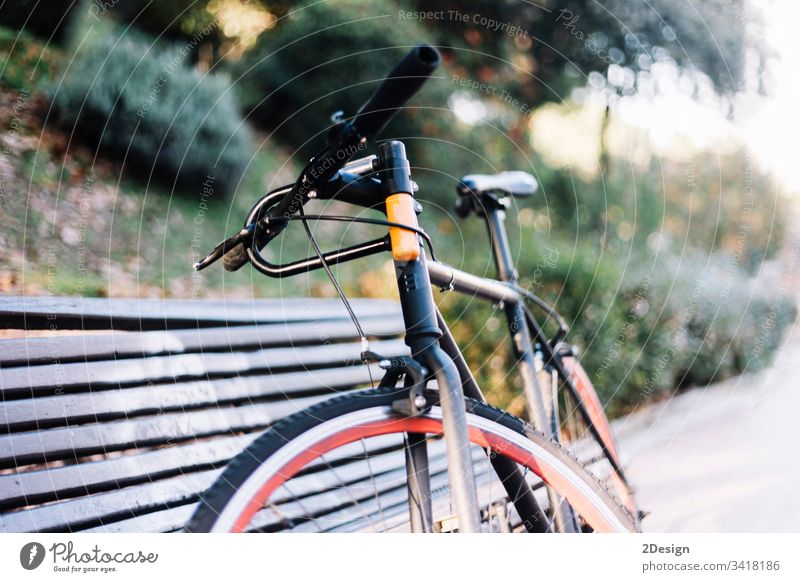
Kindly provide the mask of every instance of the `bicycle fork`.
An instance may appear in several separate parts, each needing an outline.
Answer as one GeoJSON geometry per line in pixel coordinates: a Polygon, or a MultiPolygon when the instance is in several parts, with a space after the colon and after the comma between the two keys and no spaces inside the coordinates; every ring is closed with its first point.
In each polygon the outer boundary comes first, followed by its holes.
{"type": "MultiPolygon", "coordinates": [[[[406,329],[405,341],[411,350],[412,358],[424,366],[437,380],[443,420],[450,488],[458,518],[459,532],[471,533],[480,531],[480,513],[477,495],[477,489],[469,441],[464,394],[456,366],[439,345],[441,335],[424,253],[416,233],[396,227],[389,227],[401,305],[406,329]]],[[[412,196],[414,189],[404,145],[396,140],[379,145],[378,166],[386,198],[387,218],[393,222],[416,227],[416,204],[412,196]]],[[[407,447],[408,473],[416,473],[408,482],[411,505],[412,527],[420,527],[422,531],[430,531],[429,516],[427,471],[420,471],[422,465],[427,469],[427,460],[420,449],[426,445],[416,436],[409,434],[407,447]]]]}

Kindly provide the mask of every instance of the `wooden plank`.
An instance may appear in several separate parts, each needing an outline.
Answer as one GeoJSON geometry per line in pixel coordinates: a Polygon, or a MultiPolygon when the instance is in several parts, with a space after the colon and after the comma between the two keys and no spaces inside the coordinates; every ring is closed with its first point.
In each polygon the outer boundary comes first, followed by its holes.
{"type": "MultiPolygon", "coordinates": [[[[58,394],[89,386],[93,389],[152,383],[256,373],[291,368],[305,369],[336,364],[359,363],[361,351],[361,343],[342,343],[325,346],[313,346],[274,348],[250,352],[190,354],[129,359],[116,362],[111,361],[46,365],[5,369],[0,374],[0,393],[4,400],[33,393],[58,394]]],[[[391,356],[408,353],[407,346],[400,340],[371,341],[371,347],[374,351],[391,356]]]]}
{"type": "Polygon", "coordinates": [[[84,533],[157,533],[172,532],[180,529],[187,523],[197,507],[197,503],[188,504],[113,522],[108,522],[101,525],[85,529],[81,528],[77,531],[84,533]]]}
{"type": "Polygon", "coordinates": [[[64,363],[72,361],[122,357],[128,354],[141,356],[182,352],[183,347],[177,337],[168,332],[147,332],[143,333],[118,333],[114,334],[57,336],[20,339],[0,340],[0,369],[4,370],[14,366],[24,366],[40,364],[64,363]]]}
{"type": "MultiPolygon", "coordinates": [[[[85,532],[108,533],[126,532],[130,533],[175,531],[183,527],[196,508],[196,503],[145,514],[115,522],[105,520],[105,524],[84,530],[85,532]]],[[[350,457],[364,453],[361,443],[352,443],[334,450],[327,458],[330,462],[335,464],[350,457]]],[[[390,452],[395,446],[402,446],[398,435],[386,435],[370,439],[367,451],[383,450],[388,448],[390,452]]],[[[390,462],[395,463],[401,462],[400,457],[396,457],[390,462]]],[[[311,466],[320,465],[319,461],[311,466]]]]}
{"type": "Polygon", "coordinates": [[[27,506],[82,495],[87,495],[109,489],[118,489],[143,482],[155,481],[166,476],[182,474],[225,464],[255,439],[259,433],[231,436],[161,449],[99,461],[87,462],[28,472],[0,475],[0,508],[11,508],[27,506]]]}
{"type": "Polygon", "coordinates": [[[0,436],[0,466],[18,466],[28,463],[38,463],[46,460],[71,459],[80,456],[168,443],[205,436],[263,429],[276,420],[305,408],[326,398],[322,396],[295,399],[240,407],[218,408],[185,412],[178,412],[105,423],[97,423],[39,431],[26,432],[0,436]]]}
{"type": "MultiPolygon", "coordinates": [[[[164,477],[198,470],[225,463],[262,433],[253,433],[245,435],[226,436],[194,443],[179,445],[105,460],[88,462],[47,469],[0,475],[0,507],[7,508],[18,507],[70,497],[75,494],[88,494],[110,489],[116,489],[164,477]]],[[[335,465],[348,462],[348,458],[363,454],[362,443],[354,443],[339,448],[326,456],[326,460],[335,465]]],[[[403,445],[394,434],[370,439],[367,450],[374,454],[392,450],[403,445]]],[[[311,464],[309,468],[324,466],[323,460],[311,464]]]]}
{"type": "MultiPolygon", "coordinates": [[[[119,299],[68,297],[24,297],[0,297],[0,318],[8,329],[113,329],[143,331],[153,329],[173,329],[218,326],[221,322],[229,325],[334,319],[343,319],[348,316],[340,300],[295,298],[223,301],[197,300],[119,299]]],[[[351,299],[351,304],[358,316],[383,315],[390,312],[399,313],[399,305],[392,301],[368,299],[351,299]]]]}
{"type": "Polygon", "coordinates": [[[159,487],[141,486],[80,498],[11,513],[0,514],[0,532],[47,532],[70,531],[83,525],[92,526],[115,520],[133,517],[145,508],[165,506],[170,503],[176,505],[195,501],[199,492],[207,489],[216,479],[223,470],[219,469],[190,474],[160,481],[159,487]]]}
{"type": "MultiPolygon", "coordinates": [[[[224,351],[228,352],[234,349],[253,348],[311,343],[322,345],[326,342],[358,339],[351,320],[320,320],[311,322],[286,322],[265,325],[191,329],[170,331],[153,331],[138,333],[121,333],[41,337],[24,339],[0,340],[0,368],[19,366],[114,359],[195,352],[224,351]]],[[[364,331],[371,337],[382,337],[398,335],[404,330],[402,318],[391,313],[384,316],[371,316],[361,321],[364,331]]]]}
{"type": "MultiPolygon", "coordinates": [[[[193,501],[215,481],[223,469],[216,469],[192,473],[105,493],[72,499],[53,504],[0,515],[0,532],[68,531],[78,528],[83,524],[95,525],[132,517],[135,513],[143,513],[152,508],[169,507],[193,501]]],[[[369,478],[370,473],[377,474],[373,481],[380,491],[386,482],[385,474],[390,473],[405,478],[404,459],[402,449],[370,458],[370,462],[357,461],[331,471],[322,471],[303,475],[292,481],[292,490],[278,490],[273,500],[280,505],[294,503],[294,496],[308,496],[300,504],[304,506],[321,495],[323,500],[313,502],[315,507],[328,502],[332,488],[341,482],[345,487],[369,478]],[[328,492],[317,495],[317,491],[328,492]]],[[[432,466],[437,466],[447,462],[441,454],[432,458],[432,466]]]]}
{"type": "Polygon", "coordinates": [[[161,413],[202,407],[217,403],[227,404],[279,397],[284,398],[289,395],[332,392],[367,384],[372,379],[379,379],[383,374],[378,366],[360,366],[340,367],[270,375],[246,376],[205,381],[183,382],[172,384],[155,384],[147,386],[7,401],[0,410],[0,431],[11,432],[40,429],[78,423],[125,418],[150,413],[161,413]]]}
{"type": "MultiPolygon", "coordinates": [[[[399,507],[404,508],[406,499],[404,458],[401,448],[379,455],[371,455],[369,463],[359,459],[334,471],[321,471],[300,476],[292,480],[290,488],[279,489],[273,499],[277,512],[265,510],[256,516],[254,528],[271,530],[314,515],[318,524],[338,530],[363,529],[399,507]]],[[[81,498],[0,516],[0,531],[74,531],[88,527],[93,531],[168,531],[180,528],[194,509],[193,499],[217,477],[219,471],[205,471],[94,496],[81,498]]],[[[432,487],[436,490],[446,487],[446,454],[443,441],[430,442],[432,487]]],[[[486,492],[486,478],[494,480],[494,493],[498,500],[505,496],[480,448],[472,447],[479,483],[486,492]]],[[[344,458],[359,452],[358,442],[337,452],[334,456],[344,458]]],[[[299,530],[310,529],[307,523],[299,530]]],[[[486,495],[482,494],[481,501],[487,501],[486,495]]]]}

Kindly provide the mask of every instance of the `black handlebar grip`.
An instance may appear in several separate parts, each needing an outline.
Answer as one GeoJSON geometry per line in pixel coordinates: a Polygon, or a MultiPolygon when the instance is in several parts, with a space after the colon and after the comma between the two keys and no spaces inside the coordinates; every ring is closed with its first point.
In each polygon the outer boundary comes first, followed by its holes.
{"type": "Polygon", "coordinates": [[[441,57],[438,51],[432,46],[423,44],[414,47],[390,73],[371,97],[359,111],[354,123],[360,135],[370,140],[383,129],[397,112],[421,87],[441,62],[441,57]]]}

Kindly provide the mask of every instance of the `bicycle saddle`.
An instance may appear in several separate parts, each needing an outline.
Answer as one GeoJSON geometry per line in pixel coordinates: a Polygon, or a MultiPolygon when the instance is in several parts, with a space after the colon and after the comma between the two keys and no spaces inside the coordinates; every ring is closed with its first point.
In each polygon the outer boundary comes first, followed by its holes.
{"type": "Polygon", "coordinates": [[[463,177],[457,189],[460,196],[471,194],[478,196],[485,193],[492,192],[504,193],[519,198],[531,197],[538,189],[538,181],[528,173],[520,171],[506,171],[494,175],[472,174],[463,177]]]}

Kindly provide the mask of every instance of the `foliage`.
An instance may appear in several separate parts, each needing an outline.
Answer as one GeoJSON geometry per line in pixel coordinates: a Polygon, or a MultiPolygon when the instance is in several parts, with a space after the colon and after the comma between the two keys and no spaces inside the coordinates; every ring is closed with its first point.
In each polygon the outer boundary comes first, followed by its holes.
{"type": "MultiPolygon", "coordinates": [[[[632,173],[627,161],[612,159],[611,170],[605,180],[587,181],[537,163],[538,175],[543,185],[540,195],[522,205],[514,204],[507,220],[522,282],[532,291],[552,303],[568,319],[571,329],[568,339],[580,347],[584,364],[596,381],[603,398],[616,413],[682,387],[706,384],[740,372],[760,370],[769,362],[797,311],[780,273],[779,250],[784,240],[790,204],[776,190],[769,176],[754,166],[744,151],[724,155],[698,154],[679,161],[664,158],[632,173]]],[[[479,378],[503,404],[519,403],[517,382],[506,375],[511,362],[501,315],[473,300],[449,297],[441,304],[472,362],[480,362],[479,378]]],[[[475,217],[458,225],[443,219],[430,231],[451,242],[440,251],[445,261],[475,273],[493,276],[493,266],[479,241],[487,240],[475,217]]],[[[786,269],[792,268],[797,256],[788,256],[786,269]]]]}
{"type": "Polygon", "coordinates": [[[251,155],[249,130],[242,125],[236,102],[226,79],[212,75],[205,75],[184,66],[182,50],[177,47],[167,48],[152,44],[145,38],[129,32],[123,36],[107,35],[85,50],[65,69],[62,83],[53,88],[53,102],[64,127],[110,156],[125,156],[126,164],[133,166],[139,175],[148,176],[151,171],[164,183],[198,191],[207,176],[215,176],[215,187],[222,193],[234,190],[251,155]]]}
{"type": "Polygon", "coordinates": [[[9,28],[18,29],[31,36],[37,36],[49,42],[60,43],[66,39],[70,23],[81,2],[77,0],[8,0],[0,3],[0,23],[9,28]]]}
{"type": "Polygon", "coordinates": [[[798,314],[793,302],[780,288],[769,288],[732,267],[736,262],[732,256],[722,253],[707,255],[691,251],[680,257],[667,252],[654,268],[638,266],[626,273],[619,291],[605,321],[594,330],[583,321],[574,331],[573,340],[588,346],[584,357],[589,369],[594,371],[601,393],[618,408],[642,404],[660,392],[670,394],[681,387],[711,383],[739,373],[759,371],[769,362],[785,331],[798,314]]]}
{"type": "Polygon", "coordinates": [[[60,65],[60,50],[46,44],[23,31],[18,31],[7,28],[0,27],[0,60],[3,64],[0,68],[0,84],[17,89],[31,90],[49,82],[54,78],[60,65]]]}
{"type": "MultiPolygon", "coordinates": [[[[798,314],[785,283],[769,285],[750,277],[731,254],[688,251],[681,255],[665,249],[654,263],[649,256],[627,257],[628,249],[611,252],[585,240],[575,243],[562,237],[550,238],[521,226],[515,246],[523,286],[553,303],[566,318],[571,328],[566,340],[577,346],[583,363],[613,415],[687,386],[704,385],[736,374],[760,370],[768,364],[785,332],[798,314]]],[[[511,373],[512,362],[503,313],[468,297],[448,296],[440,302],[442,308],[476,373],[495,401],[522,411],[518,379],[511,373]]],[[[483,256],[473,250],[465,255],[462,269],[493,275],[483,256]]],[[[477,241],[471,230],[463,235],[477,241]]]]}
{"type": "Polygon", "coordinates": [[[741,266],[751,274],[766,260],[774,257],[784,241],[789,204],[770,174],[760,169],[746,150],[741,149],[727,153],[701,152],[687,155],[684,159],[654,158],[644,166],[633,166],[613,158],[608,175],[589,180],[576,176],[566,169],[555,169],[539,164],[542,195],[536,199],[536,211],[559,231],[600,238],[614,250],[632,241],[653,251],[663,247],[678,251],[687,247],[707,251],[720,251],[740,255],[741,266]]]}
{"type": "MultiPolygon", "coordinates": [[[[279,137],[293,146],[313,151],[331,124],[330,115],[341,109],[347,116],[352,116],[409,48],[427,38],[425,31],[415,23],[399,26],[394,17],[392,3],[384,0],[367,4],[353,0],[317,4],[289,15],[277,27],[262,34],[257,43],[235,66],[235,75],[247,110],[258,123],[275,131],[279,137]]],[[[422,116],[404,114],[385,131],[384,135],[419,135],[422,116]]],[[[446,102],[446,96],[432,102],[430,97],[441,83],[428,83],[412,105],[431,104],[442,107],[446,102]]]]}
{"type": "Polygon", "coordinates": [[[745,25],[757,30],[759,19],[747,10],[745,0],[711,0],[696,5],[690,10],[669,0],[635,3],[619,0],[600,3],[587,0],[564,0],[545,9],[532,2],[475,0],[466,5],[456,0],[416,0],[412,3],[417,10],[442,14],[442,18],[426,20],[440,44],[451,47],[464,69],[484,81],[518,87],[522,98],[534,108],[543,102],[563,99],[570,86],[584,85],[593,71],[604,75],[615,66],[608,86],[623,93],[634,93],[638,83],[649,82],[649,71],[655,62],[675,62],[688,73],[704,73],[722,94],[740,89],[745,73],[745,52],[749,48],[762,60],[767,54],[757,33],[748,34],[745,25]]]}

